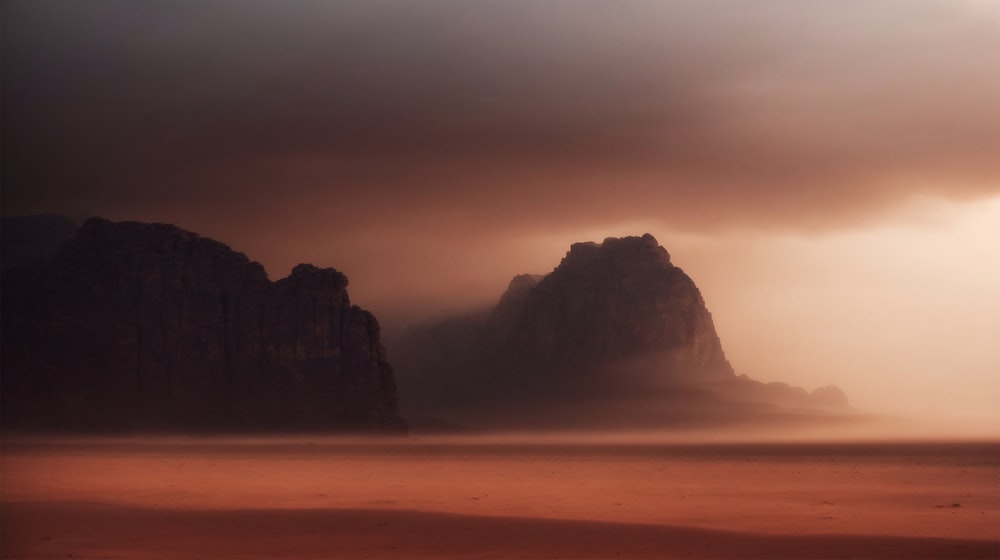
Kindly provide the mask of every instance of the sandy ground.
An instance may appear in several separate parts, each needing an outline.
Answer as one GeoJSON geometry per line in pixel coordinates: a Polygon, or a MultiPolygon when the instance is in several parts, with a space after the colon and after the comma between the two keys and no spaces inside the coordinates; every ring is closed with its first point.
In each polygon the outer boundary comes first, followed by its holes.
{"type": "Polygon", "coordinates": [[[573,443],[426,439],[355,441],[315,438],[256,440],[201,439],[6,440],[0,454],[0,553],[7,558],[697,558],[1000,558],[1000,443],[802,443],[758,444],[573,443]]]}

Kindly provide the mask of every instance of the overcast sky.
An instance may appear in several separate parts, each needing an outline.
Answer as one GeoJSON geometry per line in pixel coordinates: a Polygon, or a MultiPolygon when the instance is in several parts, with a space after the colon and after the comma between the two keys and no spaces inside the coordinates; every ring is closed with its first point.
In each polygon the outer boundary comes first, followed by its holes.
{"type": "Polygon", "coordinates": [[[736,370],[763,380],[783,380],[809,387],[837,382],[862,406],[1000,416],[1000,150],[1000,2],[988,0],[771,1],[527,2],[445,1],[4,1],[2,5],[2,211],[5,216],[48,212],[174,223],[232,245],[265,265],[274,280],[300,261],[336,267],[350,276],[352,299],[389,322],[494,302],[514,273],[551,271],[571,242],[651,231],[701,286],[736,370]]]}

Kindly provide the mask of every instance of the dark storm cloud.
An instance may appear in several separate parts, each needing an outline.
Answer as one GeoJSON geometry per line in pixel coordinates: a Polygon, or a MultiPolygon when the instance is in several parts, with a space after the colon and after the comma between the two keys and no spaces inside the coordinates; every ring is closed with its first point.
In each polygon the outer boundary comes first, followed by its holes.
{"type": "Polygon", "coordinates": [[[571,28],[548,35],[544,22],[532,24],[530,13],[509,12],[500,5],[454,4],[418,10],[401,5],[371,7],[364,4],[253,4],[160,4],[51,4],[36,24],[50,33],[12,26],[8,67],[13,74],[5,96],[13,118],[11,137],[35,141],[23,149],[41,155],[51,146],[61,147],[73,164],[86,166],[108,154],[117,166],[144,159],[193,167],[258,157],[279,158],[285,154],[406,161],[477,157],[517,164],[522,160],[588,156],[615,157],[642,150],[654,128],[668,123],[673,134],[697,125],[708,99],[699,99],[696,63],[675,64],[669,75],[653,75],[630,66],[637,54],[587,46],[590,38],[571,28]]]}
{"type": "Polygon", "coordinates": [[[723,227],[831,228],[920,193],[960,198],[988,195],[998,190],[998,29],[997,5],[979,2],[603,2],[209,2],[7,1],[3,8],[3,213],[54,212],[172,221],[218,234],[240,227],[308,229],[303,224],[336,223],[340,232],[437,238],[456,228],[483,238],[514,226],[533,230],[655,217],[687,229],[710,231],[723,227]]]}

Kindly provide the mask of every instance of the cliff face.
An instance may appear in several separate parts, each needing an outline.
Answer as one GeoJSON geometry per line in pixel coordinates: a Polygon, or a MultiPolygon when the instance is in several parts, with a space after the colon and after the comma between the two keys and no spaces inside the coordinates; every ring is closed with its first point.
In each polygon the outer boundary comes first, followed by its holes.
{"type": "Polygon", "coordinates": [[[576,423],[582,419],[597,425],[607,422],[666,424],[713,416],[737,416],[762,404],[796,408],[838,407],[847,403],[834,387],[817,396],[782,384],[766,385],[733,373],[701,293],[684,271],[673,265],[666,250],[649,234],[639,237],[610,238],[601,243],[575,243],[553,272],[545,276],[517,275],[491,313],[463,317],[413,330],[394,347],[404,397],[416,413],[481,419],[488,408],[493,416],[520,415],[557,423],[576,423]]]}
{"type": "Polygon", "coordinates": [[[725,357],[710,314],[697,287],[681,269],[673,266],[666,250],[649,234],[642,237],[610,238],[601,243],[575,243],[553,273],[537,280],[529,289],[520,276],[514,280],[494,313],[494,320],[509,351],[541,362],[556,362],[578,366],[652,355],[661,359],[660,375],[681,378],[733,375],[725,357]]]}
{"type": "Polygon", "coordinates": [[[299,264],[287,278],[271,283],[261,266],[222,244],[168,225],[112,222],[93,218],[43,267],[5,271],[3,281],[3,418],[5,426],[44,429],[123,429],[132,428],[252,430],[402,430],[393,373],[379,339],[379,326],[373,315],[349,303],[346,276],[334,270],[299,264]]]}

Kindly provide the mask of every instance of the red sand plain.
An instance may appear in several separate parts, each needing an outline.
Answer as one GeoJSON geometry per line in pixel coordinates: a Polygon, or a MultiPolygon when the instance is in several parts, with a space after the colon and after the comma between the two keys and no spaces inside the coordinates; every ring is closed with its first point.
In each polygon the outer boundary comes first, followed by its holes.
{"type": "Polygon", "coordinates": [[[5,558],[619,558],[1000,558],[1000,446],[997,442],[727,443],[588,442],[584,440],[407,438],[400,440],[354,440],[298,437],[265,439],[177,438],[84,439],[4,439],[0,459],[0,554],[5,558]]]}

